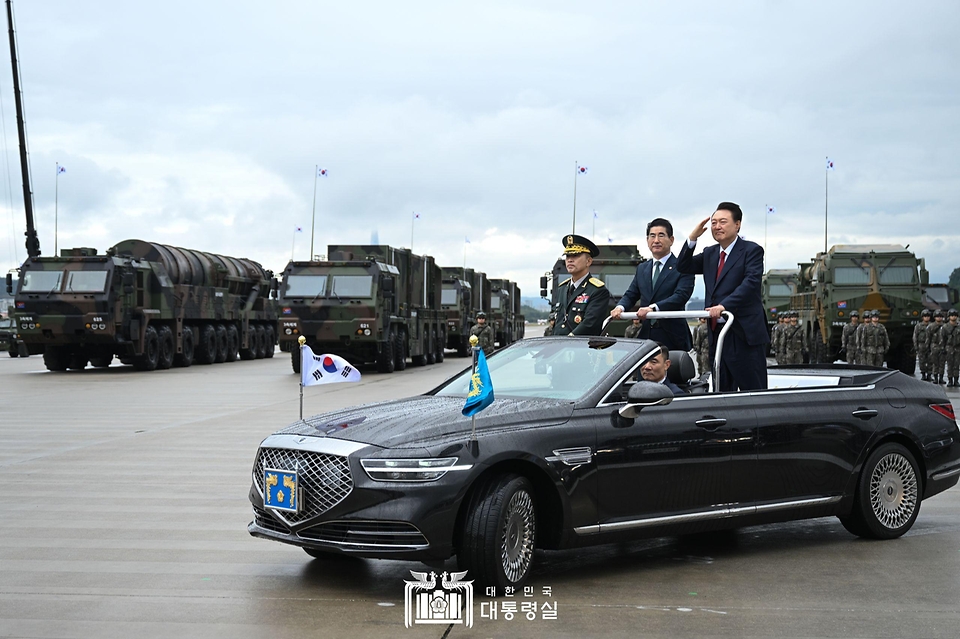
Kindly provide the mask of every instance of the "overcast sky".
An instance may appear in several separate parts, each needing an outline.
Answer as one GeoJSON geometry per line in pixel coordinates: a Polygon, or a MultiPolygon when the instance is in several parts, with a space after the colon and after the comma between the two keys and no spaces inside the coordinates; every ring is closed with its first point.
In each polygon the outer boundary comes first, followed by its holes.
{"type": "MultiPolygon", "coordinates": [[[[953,2],[497,2],[179,2],[19,2],[15,6],[37,220],[43,254],[54,254],[55,166],[64,165],[58,187],[59,247],[92,246],[102,251],[123,239],[136,238],[253,259],[279,272],[291,257],[308,258],[315,164],[329,169],[317,192],[315,254],[331,243],[368,243],[375,232],[381,242],[432,255],[443,265],[468,266],[518,281],[525,295],[536,295],[539,276],[551,268],[572,223],[575,163],[590,167],[577,182],[577,230],[595,239],[644,246],[644,225],[656,215],[672,219],[679,239],[723,200],[738,201],[745,213],[742,235],[766,246],[766,268],[790,268],[824,248],[825,157],[837,165],[829,175],[829,243],[908,243],[926,262],[933,281],[944,281],[960,262],[960,37],[960,4],[953,2]]],[[[23,207],[10,64],[4,61],[0,75],[4,137],[0,215],[0,267],[12,268],[25,258],[23,207]]]]}

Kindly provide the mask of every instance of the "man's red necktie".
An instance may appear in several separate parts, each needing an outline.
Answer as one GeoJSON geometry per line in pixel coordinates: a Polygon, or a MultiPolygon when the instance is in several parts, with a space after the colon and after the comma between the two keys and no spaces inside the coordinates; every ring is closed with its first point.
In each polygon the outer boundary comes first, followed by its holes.
{"type": "MultiPolygon", "coordinates": [[[[718,280],[722,272],[725,263],[725,259],[726,253],[721,250],[718,267],[716,275],[716,280],[718,280]]],[[[711,321],[711,330],[715,330],[717,325],[717,319],[713,318],[711,321]]]]}

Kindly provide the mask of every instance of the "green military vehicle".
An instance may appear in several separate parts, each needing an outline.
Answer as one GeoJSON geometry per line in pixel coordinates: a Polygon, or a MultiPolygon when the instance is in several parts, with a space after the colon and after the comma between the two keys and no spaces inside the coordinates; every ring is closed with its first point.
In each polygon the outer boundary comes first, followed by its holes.
{"type": "Polygon", "coordinates": [[[20,268],[20,277],[15,296],[15,311],[20,337],[29,354],[42,354],[48,370],[84,369],[89,361],[94,367],[108,367],[115,356],[142,371],[190,366],[194,362],[206,364],[274,356],[277,303],[268,297],[275,284],[271,273],[252,261],[132,239],[120,242],[101,256],[92,248],[63,249],[60,257],[29,257],[20,268]]]}
{"type": "Polygon", "coordinates": [[[405,369],[408,356],[414,365],[425,365],[443,361],[446,341],[446,323],[441,308],[441,270],[430,256],[419,256],[406,249],[380,245],[328,245],[327,261],[292,261],[285,267],[280,293],[279,337],[282,349],[290,351],[293,371],[300,372],[300,350],[296,343],[301,334],[315,353],[331,353],[343,357],[356,366],[375,363],[379,372],[388,373],[405,369]]]}
{"type": "Polygon", "coordinates": [[[523,338],[525,330],[525,319],[521,312],[521,292],[519,286],[514,282],[503,278],[490,280],[490,288],[488,324],[494,328],[496,341],[501,348],[523,338]]]}
{"type": "Polygon", "coordinates": [[[923,302],[925,307],[932,311],[941,310],[946,312],[952,309],[957,309],[960,304],[960,291],[945,283],[936,283],[926,285],[923,289],[923,302]]]}
{"type": "Polygon", "coordinates": [[[791,298],[797,291],[797,284],[800,273],[800,269],[770,269],[762,276],[762,300],[765,311],[768,334],[777,322],[778,314],[791,309],[791,298]]]}
{"type": "Polygon", "coordinates": [[[490,285],[485,273],[477,272],[473,269],[460,267],[442,267],[442,281],[441,304],[446,320],[446,349],[456,350],[459,357],[464,357],[470,354],[469,338],[471,329],[475,322],[476,312],[489,311],[490,285]]]}
{"type": "Polygon", "coordinates": [[[12,357],[19,357],[21,350],[21,343],[18,337],[17,325],[13,317],[0,317],[0,352],[5,351],[12,357]]]}
{"type": "Polygon", "coordinates": [[[791,297],[791,309],[798,311],[801,324],[805,327],[810,350],[809,361],[817,363],[832,362],[840,356],[842,327],[849,322],[850,311],[878,310],[889,337],[890,347],[886,357],[887,366],[911,375],[915,372],[916,358],[912,343],[912,333],[923,309],[922,287],[927,285],[929,276],[923,261],[901,245],[873,245],[836,245],[826,253],[819,253],[810,264],[801,264],[796,294],[791,297]]]}
{"type": "MultiPolygon", "coordinates": [[[[639,252],[637,245],[608,245],[598,245],[599,255],[594,259],[590,270],[591,274],[604,282],[610,293],[610,311],[614,308],[631,284],[636,273],[637,266],[646,260],[639,252]]],[[[552,279],[552,285],[549,292],[552,312],[556,312],[558,301],[558,286],[570,278],[565,266],[565,259],[562,257],[556,261],[552,271],[541,278],[541,297],[548,299],[548,284],[552,279]]],[[[609,335],[622,336],[630,322],[625,320],[615,320],[608,323],[607,331],[609,335]]]]}

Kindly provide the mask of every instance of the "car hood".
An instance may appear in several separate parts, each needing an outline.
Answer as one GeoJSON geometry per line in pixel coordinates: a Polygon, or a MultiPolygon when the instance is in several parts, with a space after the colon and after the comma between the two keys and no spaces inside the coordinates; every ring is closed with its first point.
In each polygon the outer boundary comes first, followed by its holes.
{"type": "MultiPolygon", "coordinates": [[[[424,447],[442,444],[469,436],[472,428],[471,418],[462,416],[461,412],[464,402],[463,397],[418,396],[404,399],[368,404],[313,416],[297,422],[278,433],[327,437],[363,443],[386,448],[424,447]]],[[[522,399],[502,398],[495,401],[476,416],[477,435],[487,436],[496,432],[566,423],[573,411],[574,402],[545,399],[522,399]]]]}

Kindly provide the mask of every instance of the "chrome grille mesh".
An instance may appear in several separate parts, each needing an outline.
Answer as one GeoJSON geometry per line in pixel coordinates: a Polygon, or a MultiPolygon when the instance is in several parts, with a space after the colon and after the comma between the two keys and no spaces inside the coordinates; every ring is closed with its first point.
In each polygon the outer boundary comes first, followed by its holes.
{"type": "Polygon", "coordinates": [[[253,479],[262,495],[264,491],[264,468],[280,470],[298,471],[301,497],[301,508],[299,513],[285,512],[277,513],[283,520],[291,524],[296,524],[317,516],[329,510],[339,503],[352,491],[353,483],[348,461],[346,457],[309,451],[278,448],[260,448],[254,468],[253,479]]]}
{"type": "Polygon", "coordinates": [[[285,535],[290,534],[290,529],[267,512],[254,506],[255,524],[262,528],[285,535]]]}
{"type": "Polygon", "coordinates": [[[299,532],[298,537],[346,546],[365,547],[425,548],[429,545],[423,534],[414,525],[404,522],[371,521],[363,520],[340,520],[342,521],[326,522],[299,532]]]}

